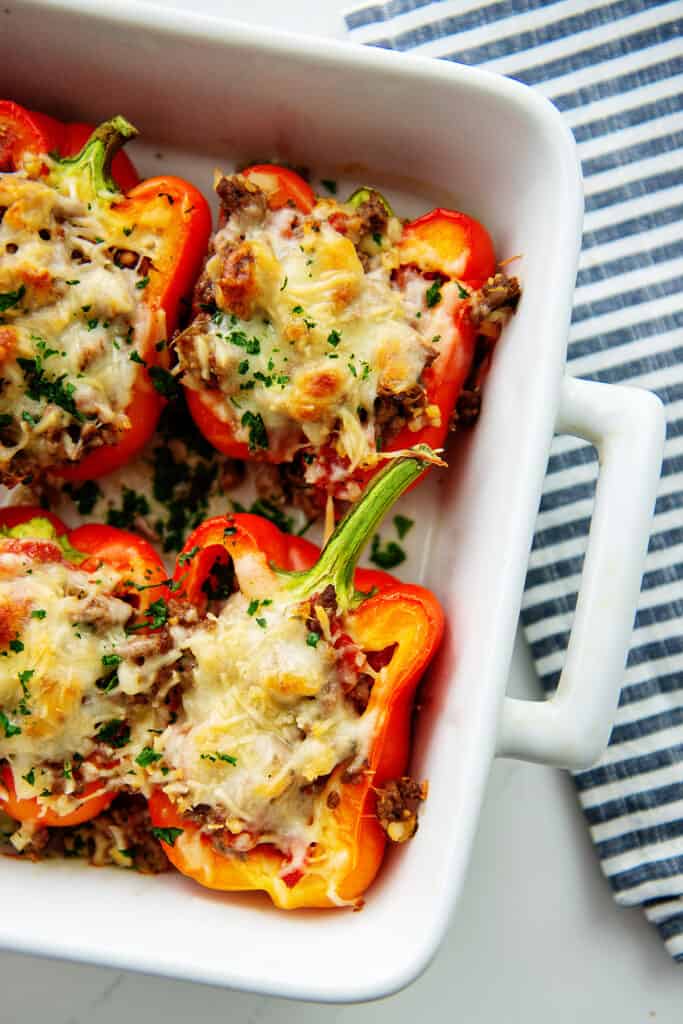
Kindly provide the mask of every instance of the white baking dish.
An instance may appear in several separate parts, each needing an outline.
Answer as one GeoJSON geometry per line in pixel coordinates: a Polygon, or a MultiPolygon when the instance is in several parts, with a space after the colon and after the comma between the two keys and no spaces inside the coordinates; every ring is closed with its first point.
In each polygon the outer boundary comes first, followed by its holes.
{"type": "Polygon", "coordinates": [[[566,341],[581,228],[582,192],[573,141],[554,108],[524,87],[481,71],[378,51],[271,34],[119,0],[51,4],[5,0],[0,39],[0,94],[57,115],[96,120],[122,111],[155,145],[139,150],[143,172],[169,165],[206,186],[210,162],[227,166],[233,158],[279,157],[312,164],[330,177],[338,173],[419,197],[415,209],[455,202],[488,224],[500,255],[522,254],[523,301],[497,352],[480,421],[469,444],[458,449],[446,478],[432,481],[413,498],[419,506],[422,581],[437,592],[449,613],[449,635],[426,689],[416,737],[412,772],[431,781],[417,837],[389,858],[362,911],[279,913],[258,897],[227,897],[207,892],[174,874],[152,878],[74,864],[0,863],[0,943],[6,947],[299,998],[350,1001],[386,995],[411,981],[426,965],[442,937],[461,886],[488,769],[495,753],[566,765],[585,765],[596,758],[607,740],[629,636],[660,460],[663,422],[658,400],[641,391],[562,379],[566,341]],[[601,474],[589,551],[567,663],[558,694],[551,702],[511,701],[504,693],[525,571],[549,444],[554,430],[589,438],[600,448],[601,474]],[[155,165],[155,149],[162,150],[167,162],[155,165]]]}

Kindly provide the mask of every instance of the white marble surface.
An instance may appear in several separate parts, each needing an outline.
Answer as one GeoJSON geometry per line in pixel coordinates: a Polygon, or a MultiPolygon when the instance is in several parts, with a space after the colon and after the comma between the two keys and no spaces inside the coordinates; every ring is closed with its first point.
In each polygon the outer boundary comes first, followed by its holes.
{"type": "MultiPolygon", "coordinates": [[[[671,963],[657,936],[638,911],[617,910],[601,874],[567,776],[546,769],[512,762],[497,762],[492,771],[464,894],[442,949],[424,976],[406,991],[378,1003],[347,1007],[294,1003],[104,969],[43,960],[6,953],[0,955],[0,1023],[5,1024],[134,1024],[217,1023],[268,1024],[331,1022],[414,1024],[415,1019],[500,1024],[677,1024],[683,1019],[683,967],[671,963]]],[[[340,0],[222,0],[194,0],[191,7],[261,25],[320,35],[343,35],[340,0]]],[[[534,691],[534,673],[522,642],[517,643],[509,688],[519,694],[534,691]]],[[[162,0],[161,7],[186,7],[189,0],[162,0]]]]}

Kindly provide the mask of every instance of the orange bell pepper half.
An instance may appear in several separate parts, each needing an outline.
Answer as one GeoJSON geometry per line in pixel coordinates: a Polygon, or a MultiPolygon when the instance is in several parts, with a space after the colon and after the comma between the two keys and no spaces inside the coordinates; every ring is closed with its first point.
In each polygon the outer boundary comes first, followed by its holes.
{"type": "MultiPolygon", "coordinates": [[[[103,564],[113,567],[127,576],[116,596],[125,597],[136,609],[136,627],[142,632],[148,632],[145,624],[147,611],[152,602],[168,595],[163,583],[166,577],[165,567],[153,548],[146,541],[127,531],[104,525],[86,525],[70,531],[55,514],[34,506],[20,506],[0,509],[0,551],[17,551],[36,562],[67,560],[76,563],[81,570],[95,573],[103,564]]],[[[74,811],[61,815],[35,798],[21,798],[17,797],[11,765],[6,762],[0,764],[0,780],[5,793],[0,788],[0,806],[15,820],[47,827],[64,827],[78,825],[95,817],[109,806],[116,794],[97,780],[85,784],[79,795],[80,802],[74,811]]]]}
{"type": "Polygon", "coordinates": [[[349,778],[342,762],[333,769],[318,796],[319,840],[309,847],[303,865],[292,867],[283,853],[272,843],[256,843],[247,853],[220,852],[196,823],[180,812],[161,786],[148,801],[152,823],[170,861],[183,873],[208,888],[227,891],[264,890],[279,908],[357,906],[381,865],[387,838],[374,812],[377,788],[404,773],[409,755],[411,711],[415,689],[439,645],[444,625],[443,611],[434,595],[422,587],[402,583],[386,573],[354,568],[363,548],[394,501],[424,470],[423,456],[433,457],[430,451],[416,448],[413,456],[397,459],[377,476],[360,501],[339,524],[322,552],[306,541],[284,535],[273,524],[250,515],[219,516],[204,522],[188,539],[175,572],[180,594],[202,609],[207,599],[202,588],[217,556],[225,561],[250,556],[258,574],[259,591],[267,595],[269,580],[275,602],[283,592],[289,600],[308,602],[332,585],[343,632],[342,641],[369,655],[382,651],[384,667],[378,671],[363,714],[374,720],[365,768],[349,778]]]}

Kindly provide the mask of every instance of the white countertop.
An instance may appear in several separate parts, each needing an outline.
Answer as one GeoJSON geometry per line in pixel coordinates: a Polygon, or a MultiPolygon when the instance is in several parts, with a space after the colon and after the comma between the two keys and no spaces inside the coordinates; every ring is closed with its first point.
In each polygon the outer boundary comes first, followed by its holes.
{"type": "MultiPolygon", "coordinates": [[[[514,762],[496,762],[491,775],[464,893],[441,951],[423,977],[403,993],[377,1003],[343,1007],[288,1002],[127,973],[0,953],[0,1023],[12,1024],[139,1024],[216,1024],[227,1021],[243,1024],[296,1024],[336,1022],[414,1024],[415,1020],[494,1024],[678,1024],[683,1018],[683,966],[672,963],[657,935],[638,910],[618,910],[602,876],[568,776],[548,769],[514,762]]],[[[191,7],[269,27],[343,38],[340,0],[231,0],[193,0],[191,7]]],[[[518,694],[535,692],[535,676],[522,640],[518,642],[513,661],[509,690],[518,694]]],[[[158,0],[161,6],[189,7],[187,0],[158,0]]]]}

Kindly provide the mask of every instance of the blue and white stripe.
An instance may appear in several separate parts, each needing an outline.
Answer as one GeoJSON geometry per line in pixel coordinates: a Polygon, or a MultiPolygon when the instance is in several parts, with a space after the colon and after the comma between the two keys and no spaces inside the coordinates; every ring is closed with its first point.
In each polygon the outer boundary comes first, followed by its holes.
{"type": "MultiPolygon", "coordinates": [[[[674,957],[683,961],[683,2],[679,0],[506,0],[390,0],[355,8],[345,16],[353,40],[488,68],[533,86],[556,104],[575,134],[585,178],[586,220],[568,353],[572,373],[588,379],[636,384],[656,391],[666,406],[668,421],[666,451],[641,595],[619,706],[608,750],[596,768],[575,775],[577,789],[601,862],[618,903],[643,906],[674,957]]],[[[526,584],[522,620],[542,683],[550,690],[559,678],[579,587],[597,473],[595,450],[575,439],[559,438],[553,443],[526,584]]]]}

